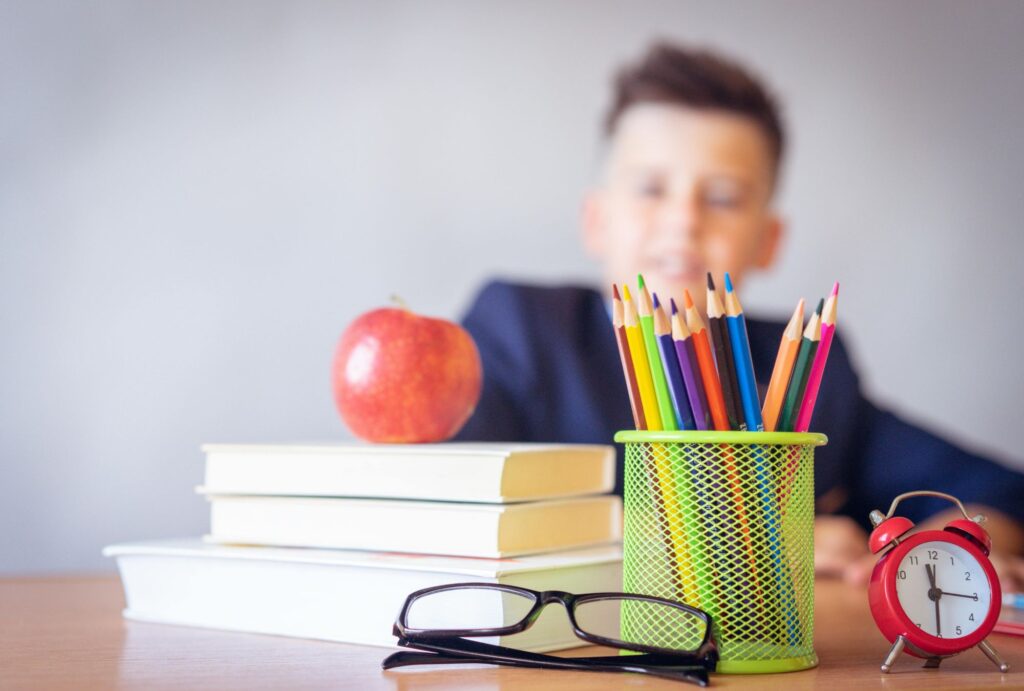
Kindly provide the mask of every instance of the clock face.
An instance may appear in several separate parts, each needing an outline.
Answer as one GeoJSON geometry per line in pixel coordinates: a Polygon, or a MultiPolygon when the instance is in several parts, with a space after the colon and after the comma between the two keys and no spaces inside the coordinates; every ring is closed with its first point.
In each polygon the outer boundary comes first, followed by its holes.
{"type": "Polygon", "coordinates": [[[903,610],[913,623],[924,632],[936,637],[952,639],[964,637],[976,631],[986,619],[991,605],[992,589],[983,569],[975,557],[958,545],[940,541],[928,541],[914,547],[905,554],[896,572],[896,593],[903,610]]]}

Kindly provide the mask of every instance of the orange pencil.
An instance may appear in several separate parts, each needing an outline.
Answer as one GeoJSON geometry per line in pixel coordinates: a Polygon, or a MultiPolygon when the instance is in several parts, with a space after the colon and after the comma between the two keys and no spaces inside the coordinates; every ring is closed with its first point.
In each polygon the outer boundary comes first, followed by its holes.
{"type": "Polygon", "coordinates": [[[629,349],[624,320],[624,307],[619,295],[617,288],[613,283],[613,325],[619,352],[635,426],[637,430],[646,430],[646,424],[634,366],[629,349]]]}
{"type": "Polygon", "coordinates": [[[783,334],[763,407],[762,413],[765,432],[775,431],[777,423],[787,388],[792,375],[794,364],[800,347],[805,301],[801,298],[783,334]]]}
{"type": "Polygon", "coordinates": [[[694,304],[691,296],[688,290],[684,289],[685,319],[687,327],[691,332],[710,410],[715,430],[727,431],[731,429],[728,418],[720,381],[715,364],[705,324],[694,304]]]}
{"type": "MultiPolygon", "coordinates": [[[[710,410],[715,430],[732,431],[727,412],[722,387],[713,356],[707,328],[696,307],[688,290],[684,289],[684,302],[687,327],[691,332],[710,410]]],[[[726,509],[726,515],[733,512],[739,524],[739,531],[752,574],[757,573],[757,564],[743,492],[742,480],[736,468],[733,454],[728,446],[723,445],[723,460],[732,491],[733,505],[731,509],[726,509]]],[[[757,602],[762,609],[764,604],[759,584],[755,584],[757,602]]],[[[727,506],[725,497],[721,497],[722,506],[727,506]]]]}

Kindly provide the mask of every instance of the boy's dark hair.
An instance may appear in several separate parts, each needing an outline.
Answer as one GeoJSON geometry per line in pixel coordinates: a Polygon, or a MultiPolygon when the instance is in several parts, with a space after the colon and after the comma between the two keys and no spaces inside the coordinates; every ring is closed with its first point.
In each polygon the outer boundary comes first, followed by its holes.
{"type": "Polygon", "coordinates": [[[613,101],[605,119],[605,132],[609,137],[613,134],[623,113],[631,106],[641,103],[667,103],[701,109],[720,110],[749,117],[763,129],[769,143],[776,172],[780,166],[784,150],[785,136],[775,100],[759,80],[738,64],[710,51],[688,49],[666,42],[655,42],[638,62],[626,65],[615,77],[613,101]]]}

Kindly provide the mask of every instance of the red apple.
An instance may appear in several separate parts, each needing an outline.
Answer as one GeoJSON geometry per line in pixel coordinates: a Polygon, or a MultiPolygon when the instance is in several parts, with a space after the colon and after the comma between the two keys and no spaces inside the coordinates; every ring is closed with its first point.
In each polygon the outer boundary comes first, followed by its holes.
{"type": "Polygon", "coordinates": [[[455,435],[471,415],[479,399],[482,383],[482,366],[473,338],[459,325],[446,320],[420,316],[406,309],[382,308],[363,314],[350,324],[340,338],[333,363],[333,382],[336,405],[344,421],[355,435],[367,441],[399,443],[444,441],[455,435]]]}

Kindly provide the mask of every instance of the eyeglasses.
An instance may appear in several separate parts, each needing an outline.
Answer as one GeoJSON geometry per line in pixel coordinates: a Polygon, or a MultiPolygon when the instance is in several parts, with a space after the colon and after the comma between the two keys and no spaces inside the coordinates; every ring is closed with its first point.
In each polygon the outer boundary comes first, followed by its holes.
{"type": "Polygon", "coordinates": [[[632,672],[707,685],[709,671],[715,671],[719,655],[712,634],[711,618],[707,613],[679,602],[658,597],[610,592],[577,595],[561,591],[538,591],[509,585],[485,583],[455,583],[420,590],[409,594],[392,630],[400,646],[426,652],[397,651],[382,662],[384,670],[407,665],[484,663],[525,667],[595,671],[632,672]],[[496,637],[523,633],[536,623],[546,605],[556,602],[564,607],[575,636],[589,643],[616,648],[636,654],[565,658],[526,651],[467,638],[496,637]]]}

